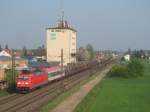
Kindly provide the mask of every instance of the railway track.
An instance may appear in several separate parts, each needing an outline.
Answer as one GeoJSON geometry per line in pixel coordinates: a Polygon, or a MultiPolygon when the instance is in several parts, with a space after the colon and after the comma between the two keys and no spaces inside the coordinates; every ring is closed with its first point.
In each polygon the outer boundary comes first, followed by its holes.
{"type": "Polygon", "coordinates": [[[86,75],[87,72],[85,72],[83,76],[83,73],[82,75],[78,75],[75,77],[73,77],[69,80],[67,80],[68,82],[64,84],[63,85],[64,88],[60,89],[58,89],[50,95],[46,95],[45,97],[40,100],[35,101],[31,104],[33,105],[29,105],[25,107],[18,111],[15,112],[24,112],[24,110],[27,110],[29,112],[38,112],[39,111],[41,106],[52,100],[54,99],[52,98],[54,98],[60,94],[65,90],[65,91],[80,83],[83,79],[85,79],[90,76],[90,74],[86,75]]]}
{"type": "Polygon", "coordinates": [[[56,82],[50,83],[49,84],[49,85],[44,87],[40,89],[27,94],[21,95],[23,94],[17,94],[13,96],[13,95],[9,97],[2,99],[0,99],[0,112],[38,112],[40,109],[40,107],[52,100],[57,96],[65,91],[66,91],[74,86],[78,84],[83,80],[91,76],[91,74],[95,73],[98,69],[102,68],[102,66],[100,67],[96,67],[91,69],[91,68],[84,71],[81,71],[80,73],[65,77],[65,78],[56,82]]]}
{"type": "Polygon", "coordinates": [[[1,100],[0,101],[0,105],[2,105],[6,104],[11,101],[19,98],[23,96],[22,94],[13,94],[15,95],[8,96],[8,97],[1,100]]]}
{"type": "MultiPolygon", "coordinates": [[[[28,102],[29,104],[29,101],[36,98],[36,97],[41,98],[43,96],[43,92],[44,94],[47,93],[48,90],[51,90],[52,92],[53,88],[58,87],[58,86],[60,82],[56,83],[51,86],[46,86],[46,87],[41,89],[41,90],[38,91],[38,90],[28,94],[23,94],[25,95],[19,94],[23,96],[21,97],[19,97],[15,99],[11,100],[9,100],[10,101],[0,105],[0,112],[8,112],[6,111],[14,112],[12,111],[13,109],[14,111],[15,112],[16,110],[14,109],[20,107],[20,105],[24,105],[24,103],[28,102]]],[[[6,101],[7,101],[7,100],[3,100],[6,101]]]]}

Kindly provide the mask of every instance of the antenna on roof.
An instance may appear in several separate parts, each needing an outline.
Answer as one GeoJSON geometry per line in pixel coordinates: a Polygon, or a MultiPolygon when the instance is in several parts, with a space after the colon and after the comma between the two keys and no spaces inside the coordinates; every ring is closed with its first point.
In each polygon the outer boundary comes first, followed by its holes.
{"type": "Polygon", "coordinates": [[[64,15],[63,4],[63,0],[60,0],[60,13],[58,21],[58,27],[64,27],[65,26],[64,23],[64,15]]]}
{"type": "Polygon", "coordinates": [[[64,11],[62,9],[62,16],[61,14],[62,18],[62,23],[64,20],[64,11]]]}
{"type": "Polygon", "coordinates": [[[60,5],[61,17],[62,22],[64,18],[64,14],[63,5],[63,0],[60,0],[60,5]]]}

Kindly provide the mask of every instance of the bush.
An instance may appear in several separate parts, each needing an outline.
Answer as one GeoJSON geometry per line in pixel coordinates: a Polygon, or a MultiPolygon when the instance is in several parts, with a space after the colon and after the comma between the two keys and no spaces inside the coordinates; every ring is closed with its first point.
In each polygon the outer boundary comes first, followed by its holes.
{"type": "Polygon", "coordinates": [[[15,91],[15,83],[16,71],[14,71],[14,77],[12,74],[12,69],[7,70],[5,71],[6,75],[5,80],[6,80],[8,85],[7,90],[7,91],[11,93],[15,91]]]}
{"type": "Polygon", "coordinates": [[[144,68],[140,60],[138,59],[132,59],[127,65],[128,70],[128,74],[132,77],[136,77],[144,75],[143,74],[143,70],[144,68]]]}
{"type": "Polygon", "coordinates": [[[127,72],[127,67],[122,65],[114,65],[108,73],[107,75],[111,77],[127,77],[128,73],[127,72]]]}
{"type": "Polygon", "coordinates": [[[129,63],[125,64],[114,65],[111,69],[107,74],[109,77],[122,77],[126,78],[133,77],[138,77],[143,75],[143,70],[144,68],[141,62],[139,61],[141,60],[136,59],[132,59],[129,63]]]}

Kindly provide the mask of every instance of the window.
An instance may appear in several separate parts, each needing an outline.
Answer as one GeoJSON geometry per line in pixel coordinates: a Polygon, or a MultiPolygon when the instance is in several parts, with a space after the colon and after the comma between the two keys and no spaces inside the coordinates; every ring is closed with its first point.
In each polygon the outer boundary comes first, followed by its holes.
{"type": "Polygon", "coordinates": [[[57,72],[49,73],[49,77],[53,77],[58,75],[62,75],[63,72],[61,71],[55,71],[57,72]]]}
{"type": "Polygon", "coordinates": [[[36,69],[32,72],[35,74],[37,74],[37,75],[42,73],[42,71],[38,69],[36,69]]]}
{"type": "Polygon", "coordinates": [[[51,33],[50,36],[51,36],[51,40],[55,40],[56,38],[56,33],[51,33]]]}
{"type": "Polygon", "coordinates": [[[30,78],[27,76],[18,76],[18,79],[23,80],[28,80],[30,78]]]}
{"type": "Polygon", "coordinates": [[[72,39],[77,39],[74,37],[72,37],[72,39]]]}
{"type": "Polygon", "coordinates": [[[72,45],[75,45],[75,43],[72,43],[72,45]]]}
{"type": "Polygon", "coordinates": [[[52,38],[54,36],[56,36],[56,33],[51,33],[52,38]]]}
{"type": "Polygon", "coordinates": [[[57,32],[61,32],[61,30],[59,29],[54,30],[57,32]]]}
{"type": "Polygon", "coordinates": [[[56,30],[52,29],[51,32],[54,32],[56,30]]]}
{"type": "Polygon", "coordinates": [[[22,70],[21,73],[24,74],[30,74],[32,72],[28,70],[22,70]]]}
{"type": "Polygon", "coordinates": [[[75,53],[71,53],[71,56],[74,57],[77,55],[75,53]]]}

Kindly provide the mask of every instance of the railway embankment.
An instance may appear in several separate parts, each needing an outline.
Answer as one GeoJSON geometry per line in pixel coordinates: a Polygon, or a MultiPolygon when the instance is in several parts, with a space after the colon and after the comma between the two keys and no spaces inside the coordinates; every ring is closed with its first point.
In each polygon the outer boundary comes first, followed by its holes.
{"type": "Polygon", "coordinates": [[[80,86],[78,90],[68,97],[57,106],[53,109],[49,111],[52,112],[72,112],[75,108],[82,100],[89,92],[92,88],[100,82],[109,70],[111,68],[110,66],[106,68],[100,72],[96,73],[96,77],[95,77],[86,83],[81,86],[80,86]]]}
{"type": "Polygon", "coordinates": [[[110,61],[107,61],[102,64],[92,64],[92,66],[88,66],[88,68],[67,76],[60,80],[53,82],[51,82],[46,86],[40,89],[34,91],[27,94],[14,94],[14,95],[3,98],[1,98],[1,102],[2,102],[0,105],[0,112],[39,112],[43,106],[47,104],[49,102],[51,102],[59,96],[68,91],[69,89],[69,91],[73,88],[79,85],[84,81],[92,77],[96,76],[95,74],[101,71],[105,68],[109,66],[106,65],[110,65],[112,63],[111,59],[110,61]]]}

